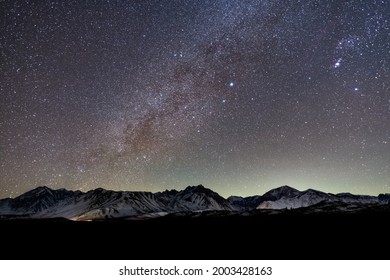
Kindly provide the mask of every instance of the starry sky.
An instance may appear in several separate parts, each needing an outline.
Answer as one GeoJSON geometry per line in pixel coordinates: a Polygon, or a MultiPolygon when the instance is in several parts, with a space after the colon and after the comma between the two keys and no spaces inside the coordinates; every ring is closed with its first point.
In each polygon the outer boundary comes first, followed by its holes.
{"type": "Polygon", "coordinates": [[[301,190],[312,188],[327,192],[346,192],[375,195],[390,191],[390,0],[203,0],[63,1],[1,0],[0,5],[0,164],[0,197],[13,197],[41,185],[86,191],[100,187],[116,190],[159,191],[201,184],[224,196],[261,194],[273,188],[286,184],[301,190]]]}

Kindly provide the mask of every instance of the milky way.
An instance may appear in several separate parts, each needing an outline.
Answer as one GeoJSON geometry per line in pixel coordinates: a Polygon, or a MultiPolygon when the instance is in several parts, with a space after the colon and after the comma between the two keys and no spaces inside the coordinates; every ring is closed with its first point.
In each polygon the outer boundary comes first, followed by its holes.
{"type": "Polygon", "coordinates": [[[60,188],[88,190],[100,187],[117,190],[135,190],[156,191],[202,184],[225,196],[261,194],[272,188],[287,184],[299,189],[313,188],[333,193],[342,192],[373,194],[390,191],[390,2],[385,0],[317,1],[236,1],[188,0],[138,1],[6,1],[0,1],[1,26],[0,33],[0,92],[1,96],[0,127],[0,197],[15,196],[40,185],[60,188]]]}

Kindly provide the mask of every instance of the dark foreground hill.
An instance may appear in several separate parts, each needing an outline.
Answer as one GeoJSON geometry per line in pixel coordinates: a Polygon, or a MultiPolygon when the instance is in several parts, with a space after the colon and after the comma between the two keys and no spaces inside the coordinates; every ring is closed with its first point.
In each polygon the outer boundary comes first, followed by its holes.
{"type": "Polygon", "coordinates": [[[256,210],[241,212],[223,211],[182,212],[152,219],[114,219],[85,222],[77,222],[64,219],[9,219],[0,221],[3,242],[7,242],[7,246],[2,246],[1,255],[3,259],[265,259],[387,259],[390,248],[388,223],[390,216],[390,208],[386,205],[351,206],[342,202],[333,203],[323,202],[316,206],[289,210],[256,210]],[[345,207],[355,208],[353,211],[345,211],[345,207]]]}

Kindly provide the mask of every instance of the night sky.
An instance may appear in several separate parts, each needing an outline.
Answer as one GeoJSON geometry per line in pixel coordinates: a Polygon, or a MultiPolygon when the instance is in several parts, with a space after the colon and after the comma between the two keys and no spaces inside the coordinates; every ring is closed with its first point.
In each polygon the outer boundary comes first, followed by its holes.
{"type": "Polygon", "coordinates": [[[390,1],[386,0],[247,0],[75,1],[31,1],[1,0],[0,5],[0,160],[0,197],[13,197],[41,185],[86,191],[100,187],[116,190],[159,191],[201,184],[224,196],[261,194],[280,185],[289,185],[300,190],[312,188],[327,192],[348,192],[375,195],[390,191],[390,1]]]}

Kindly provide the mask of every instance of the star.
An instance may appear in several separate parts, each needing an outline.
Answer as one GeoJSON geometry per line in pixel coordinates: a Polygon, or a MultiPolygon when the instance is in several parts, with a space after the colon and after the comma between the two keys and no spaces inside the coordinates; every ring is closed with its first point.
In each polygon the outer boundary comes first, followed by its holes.
{"type": "Polygon", "coordinates": [[[334,64],[333,63],[333,68],[335,68],[335,69],[340,67],[341,66],[342,58],[338,58],[334,64]]]}

